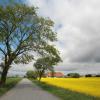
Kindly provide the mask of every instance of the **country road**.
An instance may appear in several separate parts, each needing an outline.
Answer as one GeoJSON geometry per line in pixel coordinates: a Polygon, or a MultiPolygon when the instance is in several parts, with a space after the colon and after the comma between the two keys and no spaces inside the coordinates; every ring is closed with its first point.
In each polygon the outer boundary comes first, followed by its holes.
{"type": "Polygon", "coordinates": [[[53,95],[43,90],[39,87],[34,84],[29,80],[27,79],[23,79],[23,80],[19,82],[16,86],[17,87],[15,87],[11,90],[9,91],[4,95],[0,98],[0,100],[60,100],[60,99],[53,95]]]}

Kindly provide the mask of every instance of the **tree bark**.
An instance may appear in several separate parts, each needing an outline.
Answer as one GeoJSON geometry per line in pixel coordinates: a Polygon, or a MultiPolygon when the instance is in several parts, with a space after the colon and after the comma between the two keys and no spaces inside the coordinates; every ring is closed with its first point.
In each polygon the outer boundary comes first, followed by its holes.
{"type": "Polygon", "coordinates": [[[39,78],[39,83],[41,80],[41,75],[39,78]]]}
{"type": "Polygon", "coordinates": [[[8,61],[7,58],[7,56],[5,54],[5,61],[3,69],[1,76],[0,82],[0,86],[1,86],[5,85],[7,76],[7,74],[11,64],[13,63],[11,62],[15,59],[14,55],[13,57],[9,57],[8,61]]]}
{"type": "Polygon", "coordinates": [[[39,82],[40,82],[43,74],[45,70],[44,68],[40,73],[39,78],[39,82]]]}
{"type": "Polygon", "coordinates": [[[8,65],[6,68],[6,65],[2,72],[1,76],[0,85],[1,86],[5,85],[6,81],[6,79],[9,68],[8,65]]]}

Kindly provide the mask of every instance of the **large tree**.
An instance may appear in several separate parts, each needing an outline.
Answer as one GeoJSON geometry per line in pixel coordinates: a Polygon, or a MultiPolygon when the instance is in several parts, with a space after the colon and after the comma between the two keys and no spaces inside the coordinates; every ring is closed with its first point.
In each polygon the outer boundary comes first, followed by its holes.
{"type": "Polygon", "coordinates": [[[8,71],[11,66],[11,64],[16,63],[24,63],[26,64],[33,60],[34,58],[33,52],[35,52],[41,55],[44,55],[48,53],[48,54],[53,53],[53,51],[54,47],[52,46],[50,42],[56,41],[56,32],[53,31],[52,28],[54,24],[49,18],[45,18],[38,16],[38,14],[36,12],[36,8],[34,7],[30,7],[26,5],[22,4],[15,4],[13,5],[7,5],[3,7],[4,6],[0,6],[0,55],[3,61],[2,68],[1,81],[1,85],[5,84],[8,71]]]}
{"type": "MultiPolygon", "coordinates": [[[[56,49],[52,47],[53,51],[52,53],[48,52],[50,53],[44,56],[45,57],[38,58],[34,64],[35,69],[38,75],[37,75],[39,79],[40,82],[41,78],[45,72],[46,71],[51,71],[53,76],[54,71],[54,66],[58,64],[56,63],[59,63],[61,60],[60,56],[58,55],[59,53],[58,54],[56,49]]],[[[50,51],[52,50],[50,49],[49,49],[50,51]]]]}

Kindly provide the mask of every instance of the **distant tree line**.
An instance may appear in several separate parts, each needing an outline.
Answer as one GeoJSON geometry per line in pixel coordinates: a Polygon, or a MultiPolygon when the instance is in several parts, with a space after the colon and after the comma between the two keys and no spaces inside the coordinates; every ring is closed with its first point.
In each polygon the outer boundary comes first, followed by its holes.
{"type": "Polygon", "coordinates": [[[89,74],[81,75],[78,73],[68,73],[68,74],[64,76],[66,77],[76,78],[83,77],[100,77],[100,74],[89,74]]]}
{"type": "MultiPolygon", "coordinates": [[[[48,76],[46,76],[46,73],[44,72],[44,73],[42,73],[42,76],[41,73],[38,73],[38,71],[35,70],[35,71],[28,71],[26,75],[28,78],[38,79],[40,81],[41,80],[41,77],[48,77],[48,76]],[[40,75],[41,75],[41,76],[40,75]]],[[[79,73],[69,73],[67,75],[62,76],[62,78],[80,78],[80,77],[100,77],[100,74],[95,74],[94,76],[93,74],[80,75],[79,73]]],[[[58,77],[58,78],[61,78],[61,77],[58,77]]],[[[52,76],[51,77],[52,77],[52,76]]]]}

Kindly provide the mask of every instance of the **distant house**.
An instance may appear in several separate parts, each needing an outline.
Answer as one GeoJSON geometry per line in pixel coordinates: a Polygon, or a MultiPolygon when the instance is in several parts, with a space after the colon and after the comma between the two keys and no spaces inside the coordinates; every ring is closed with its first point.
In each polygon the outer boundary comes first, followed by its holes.
{"type": "Polygon", "coordinates": [[[64,74],[61,72],[57,72],[51,73],[53,72],[49,72],[45,75],[48,77],[53,77],[51,76],[56,77],[60,77],[58,78],[63,77],[64,77],[64,74]]]}

